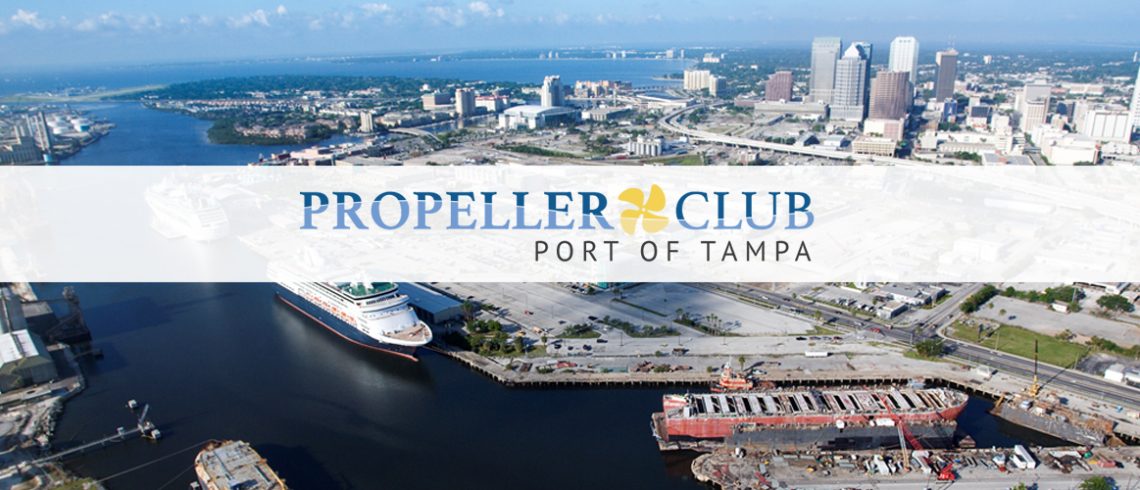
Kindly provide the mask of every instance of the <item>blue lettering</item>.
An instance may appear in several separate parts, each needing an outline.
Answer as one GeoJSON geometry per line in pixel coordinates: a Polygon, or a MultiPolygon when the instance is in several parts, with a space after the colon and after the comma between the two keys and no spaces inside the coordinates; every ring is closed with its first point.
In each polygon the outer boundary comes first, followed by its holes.
{"type": "Polygon", "coordinates": [[[708,196],[706,193],[697,191],[692,191],[684,194],[678,199],[676,207],[676,216],[679,223],[687,229],[694,230],[703,230],[708,228],[708,220],[705,220],[701,225],[697,226],[692,225],[687,222],[684,216],[684,206],[687,199],[692,196],[698,196],[704,199],[707,204],[708,200],[708,196]]]}
{"type": "Polygon", "coordinates": [[[333,228],[339,230],[350,229],[345,223],[347,217],[351,221],[357,229],[368,229],[357,214],[362,202],[361,198],[358,194],[350,192],[334,192],[337,204],[337,225],[333,228]],[[345,207],[346,200],[351,200],[351,206],[345,207]]]}
{"type": "Polygon", "coordinates": [[[439,194],[432,192],[415,192],[414,194],[419,204],[417,207],[417,223],[414,229],[429,229],[426,223],[426,219],[427,215],[436,213],[442,209],[442,200],[439,194]],[[430,197],[431,203],[431,208],[426,204],[430,197]]]}
{"type": "Polygon", "coordinates": [[[811,202],[811,198],[807,193],[801,192],[785,192],[788,197],[788,224],[785,229],[805,229],[810,227],[814,222],[814,214],[808,208],[811,202]],[[797,225],[796,214],[803,213],[806,217],[807,223],[802,225],[797,225]],[[804,199],[801,205],[796,205],[797,197],[804,199]]]}
{"type": "Polygon", "coordinates": [[[302,192],[300,193],[304,198],[304,206],[303,210],[304,216],[304,223],[300,229],[318,229],[313,223],[313,216],[322,213],[327,210],[329,199],[326,194],[319,192],[302,192]]]}
{"type": "Polygon", "coordinates": [[[459,224],[459,215],[463,214],[470,217],[472,212],[470,204],[460,206],[459,198],[464,197],[474,202],[475,197],[473,192],[446,192],[450,200],[451,217],[448,229],[476,229],[476,224],[472,219],[472,222],[459,224]]]}
{"type": "Polygon", "coordinates": [[[402,195],[396,192],[389,191],[380,194],[372,201],[371,212],[373,221],[381,228],[387,230],[391,230],[401,227],[409,219],[409,205],[402,195]],[[385,197],[395,197],[399,205],[400,214],[397,222],[393,225],[387,225],[380,214],[381,202],[385,197]]]}

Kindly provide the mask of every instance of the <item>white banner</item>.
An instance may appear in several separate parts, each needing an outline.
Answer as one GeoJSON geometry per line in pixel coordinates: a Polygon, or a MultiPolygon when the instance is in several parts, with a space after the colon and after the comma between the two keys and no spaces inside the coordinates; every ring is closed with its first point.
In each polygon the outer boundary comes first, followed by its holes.
{"type": "Polygon", "coordinates": [[[1139,282],[1140,169],[1119,167],[695,167],[463,166],[457,167],[12,167],[0,169],[0,281],[260,282],[287,277],[300,280],[681,282],[952,281],[1139,282]]]}

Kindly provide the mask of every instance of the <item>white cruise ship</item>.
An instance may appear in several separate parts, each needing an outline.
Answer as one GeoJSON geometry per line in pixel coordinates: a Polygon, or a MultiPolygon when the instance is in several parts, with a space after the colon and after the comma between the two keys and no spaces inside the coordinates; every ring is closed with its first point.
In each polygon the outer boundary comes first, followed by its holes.
{"type": "Polygon", "coordinates": [[[314,321],[348,341],[364,347],[393,354],[414,360],[416,348],[430,343],[433,337],[430,328],[418,318],[409,303],[409,297],[399,293],[397,284],[388,282],[277,282],[276,291],[280,299],[314,321]]]}

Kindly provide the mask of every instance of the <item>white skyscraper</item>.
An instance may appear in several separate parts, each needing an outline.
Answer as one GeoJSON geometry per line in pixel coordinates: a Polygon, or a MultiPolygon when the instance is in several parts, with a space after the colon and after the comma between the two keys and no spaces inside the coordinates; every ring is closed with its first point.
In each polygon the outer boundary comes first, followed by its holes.
{"type": "Polygon", "coordinates": [[[858,43],[852,43],[837,64],[835,72],[835,82],[831,106],[831,119],[858,122],[864,120],[866,113],[866,77],[869,69],[867,56],[864,46],[858,43]]]}
{"type": "Polygon", "coordinates": [[[563,105],[563,91],[560,76],[552,75],[544,78],[544,82],[540,92],[540,102],[542,107],[559,107],[563,105]]]}
{"type": "Polygon", "coordinates": [[[1135,130],[1140,128],[1140,69],[1138,69],[1137,79],[1134,88],[1131,104],[1132,125],[1135,130]]]}
{"type": "Polygon", "coordinates": [[[912,86],[916,86],[919,48],[919,42],[915,37],[905,36],[901,36],[896,38],[890,43],[889,66],[889,70],[897,72],[909,72],[909,79],[912,86]]]}

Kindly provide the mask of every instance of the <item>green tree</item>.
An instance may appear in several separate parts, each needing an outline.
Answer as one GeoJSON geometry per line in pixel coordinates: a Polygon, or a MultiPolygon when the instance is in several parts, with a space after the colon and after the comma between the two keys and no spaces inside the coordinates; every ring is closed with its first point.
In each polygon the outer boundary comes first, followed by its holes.
{"type": "Polygon", "coordinates": [[[1109,295],[1104,295],[1097,299],[1096,303],[1104,309],[1123,312],[1132,312],[1135,308],[1133,304],[1126,298],[1120,295],[1111,294],[1109,295]]]}
{"type": "Polygon", "coordinates": [[[1105,476],[1094,476],[1083,481],[1079,486],[1080,490],[1111,490],[1114,488],[1111,482],[1105,476]]]}
{"type": "Polygon", "coordinates": [[[741,355],[739,356],[738,356],[737,360],[740,366],[740,370],[743,371],[746,360],[745,356],[741,355]]]}
{"type": "Polygon", "coordinates": [[[933,338],[931,339],[924,340],[915,344],[915,348],[916,352],[925,357],[936,357],[941,356],[944,350],[943,341],[939,338],[933,338]]]}

